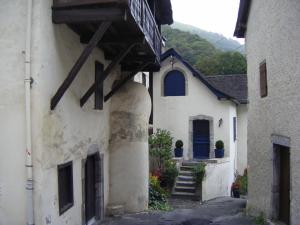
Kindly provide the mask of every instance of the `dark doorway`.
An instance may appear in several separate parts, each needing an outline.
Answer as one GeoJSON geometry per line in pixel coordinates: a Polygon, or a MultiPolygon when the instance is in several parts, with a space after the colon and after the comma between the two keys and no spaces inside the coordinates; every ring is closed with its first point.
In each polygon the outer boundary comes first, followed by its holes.
{"type": "Polygon", "coordinates": [[[272,205],[273,215],[274,219],[277,219],[287,225],[291,224],[290,223],[290,151],[289,147],[284,146],[275,144],[274,146],[273,169],[274,170],[273,177],[273,182],[272,205]]]}
{"type": "Polygon", "coordinates": [[[280,146],[279,149],[280,164],[279,183],[279,220],[283,222],[287,225],[291,224],[290,223],[290,153],[289,148],[280,146]]]}
{"type": "Polygon", "coordinates": [[[209,125],[209,121],[207,120],[194,120],[193,123],[193,155],[195,159],[207,159],[209,158],[210,146],[210,138],[209,125]]]}
{"type": "Polygon", "coordinates": [[[86,161],[85,168],[85,210],[86,222],[88,225],[88,222],[96,216],[96,170],[96,156],[94,155],[90,155],[92,156],[88,156],[86,161]]]}

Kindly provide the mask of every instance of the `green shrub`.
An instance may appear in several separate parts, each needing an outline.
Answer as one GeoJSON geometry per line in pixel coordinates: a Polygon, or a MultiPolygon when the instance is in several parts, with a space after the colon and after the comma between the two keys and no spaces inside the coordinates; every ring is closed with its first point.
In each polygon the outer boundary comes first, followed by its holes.
{"type": "Polygon", "coordinates": [[[180,150],[183,146],[183,144],[182,140],[177,140],[175,144],[175,145],[176,148],[180,148],[180,150]]]}
{"type": "Polygon", "coordinates": [[[196,166],[193,168],[193,172],[195,177],[197,186],[201,185],[202,182],[205,176],[205,170],[206,164],[202,162],[200,163],[196,166]]]}
{"type": "Polygon", "coordinates": [[[224,144],[222,140],[218,140],[215,145],[216,149],[224,149],[224,144]]]}
{"type": "Polygon", "coordinates": [[[164,162],[172,158],[172,141],[173,139],[170,132],[166,130],[157,129],[156,133],[152,134],[149,138],[149,150],[150,156],[155,157],[158,159],[158,166],[160,170],[163,170],[164,164],[164,162]]]}
{"type": "Polygon", "coordinates": [[[179,172],[176,166],[176,163],[170,160],[166,160],[168,161],[165,161],[165,169],[162,174],[161,181],[161,185],[169,190],[171,190],[175,182],[176,177],[178,176],[179,172]]]}

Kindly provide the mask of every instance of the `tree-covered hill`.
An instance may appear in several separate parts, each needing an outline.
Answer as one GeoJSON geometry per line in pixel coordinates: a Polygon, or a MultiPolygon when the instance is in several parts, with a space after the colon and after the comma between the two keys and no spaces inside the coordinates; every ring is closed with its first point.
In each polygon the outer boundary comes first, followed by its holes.
{"type": "Polygon", "coordinates": [[[220,34],[212,32],[209,32],[194,26],[185,24],[178,22],[174,22],[171,26],[171,27],[179,30],[188,32],[192,34],[195,34],[208,41],[212,44],[218,49],[225,51],[237,51],[243,54],[245,53],[245,49],[243,44],[242,46],[239,42],[230,38],[226,38],[226,37],[220,34]]]}
{"type": "Polygon", "coordinates": [[[208,41],[202,38],[197,35],[175,29],[168,26],[164,26],[162,31],[164,36],[167,39],[166,44],[166,48],[173,48],[177,51],[192,65],[201,72],[206,75],[231,74],[239,74],[246,73],[246,61],[245,57],[241,53],[232,51],[223,51],[217,48],[208,41]]]}

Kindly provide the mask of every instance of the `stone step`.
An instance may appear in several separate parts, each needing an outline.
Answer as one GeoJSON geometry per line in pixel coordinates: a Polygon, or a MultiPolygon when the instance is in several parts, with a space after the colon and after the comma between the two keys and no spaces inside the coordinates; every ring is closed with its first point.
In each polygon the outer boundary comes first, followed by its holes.
{"type": "Polygon", "coordinates": [[[179,175],[188,176],[193,176],[194,175],[193,171],[188,171],[180,170],[179,173],[179,175]]]}
{"type": "Polygon", "coordinates": [[[190,198],[195,196],[195,193],[180,192],[174,191],[172,194],[172,196],[181,197],[186,198],[184,197],[190,198]]]}
{"type": "Polygon", "coordinates": [[[192,166],[180,166],[180,171],[193,171],[194,167],[192,166]]]}
{"type": "Polygon", "coordinates": [[[182,161],[182,166],[194,167],[201,163],[202,162],[196,161],[184,161],[183,163],[182,161]]]}
{"type": "Polygon", "coordinates": [[[189,176],[179,175],[177,178],[178,181],[193,181],[196,179],[192,176],[189,176]]]}
{"type": "Polygon", "coordinates": [[[177,180],[176,183],[177,188],[179,186],[194,187],[196,186],[196,182],[194,181],[183,181],[177,180]]]}
{"type": "Polygon", "coordinates": [[[175,186],[175,192],[190,193],[195,193],[196,189],[196,187],[182,186],[175,186]]]}

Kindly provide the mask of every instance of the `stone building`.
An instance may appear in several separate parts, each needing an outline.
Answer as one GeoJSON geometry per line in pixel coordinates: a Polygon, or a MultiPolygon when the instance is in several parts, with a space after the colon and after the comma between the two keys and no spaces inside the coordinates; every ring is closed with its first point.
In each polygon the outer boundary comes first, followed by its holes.
{"type": "Polygon", "coordinates": [[[236,171],[241,175],[247,167],[247,105],[248,101],[247,94],[247,75],[229,75],[205,76],[198,72],[173,49],[169,49],[161,56],[162,66],[160,71],[153,74],[153,124],[154,130],[158,128],[170,131],[175,140],[183,140],[183,156],[184,160],[193,161],[203,160],[209,163],[206,168],[207,175],[203,183],[203,189],[202,200],[206,200],[222,196],[226,196],[230,195],[230,190],[236,171]],[[214,150],[216,140],[223,140],[225,147],[225,157],[222,159],[216,159],[214,150]]]}
{"type": "Polygon", "coordinates": [[[0,7],[0,72],[1,96],[0,109],[2,156],[0,160],[0,224],[21,225],[19,224],[58,225],[69,224],[73,225],[86,224],[95,224],[102,219],[108,208],[118,207],[128,212],[138,212],[148,208],[148,124],[151,108],[151,102],[147,89],[143,86],[132,81],[132,77],[139,71],[157,71],[160,67],[161,43],[160,25],[172,23],[172,11],[170,1],[142,0],[52,0],[3,0],[0,7]]]}
{"type": "Polygon", "coordinates": [[[257,0],[241,0],[238,18],[234,35],[241,38],[245,38],[248,64],[249,105],[248,120],[248,140],[249,190],[248,211],[256,215],[263,213],[268,219],[278,220],[286,224],[298,225],[300,220],[300,178],[298,174],[299,170],[300,150],[300,116],[300,96],[299,92],[300,78],[300,68],[299,64],[300,56],[300,2],[295,0],[284,0],[280,1],[272,0],[263,1],[257,0]]]}

